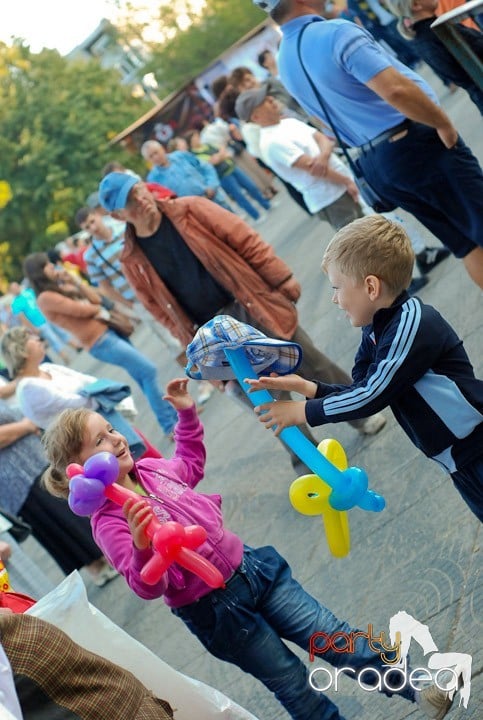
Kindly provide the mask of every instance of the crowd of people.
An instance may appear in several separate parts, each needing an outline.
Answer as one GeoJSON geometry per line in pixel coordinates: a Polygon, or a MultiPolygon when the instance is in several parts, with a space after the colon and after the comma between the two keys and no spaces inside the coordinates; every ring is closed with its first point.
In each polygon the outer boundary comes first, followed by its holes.
{"type": "MultiPolygon", "coordinates": [[[[483,176],[479,164],[442,109],[432,88],[415,71],[423,58],[445,82],[462,86],[482,112],[482,93],[428,31],[437,0],[350,1],[346,12],[328,20],[323,0],[253,0],[282,27],[282,43],[277,57],[268,49],[257,58],[267,77],[261,82],[248,67],[238,67],[213,83],[214,115],[212,121],[171,139],[166,147],[155,137],[147,138],[139,150],[147,164],[146,180],[114,161],[100,171],[99,186],[74,217],[80,233],[47,252],[32,253],[24,259],[23,276],[12,282],[1,304],[0,461],[0,514],[22,519],[65,574],[83,567],[100,588],[120,574],[136,594],[146,599],[161,598],[210,652],[260,679],[294,719],[343,720],[336,705],[308,684],[305,664],[284,644],[287,639],[306,649],[313,632],[356,632],[293,580],[290,567],[274,548],[250,548],[224,526],[219,497],[194,491],[203,476],[206,453],[198,412],[216,390],[254,410],[236,379],[199,382],[196,400],[190,395],[187,379],[158,378],[158,368],[136,345],[135,328],[148,323],[156,340],[184,366],[187,350],[201,327],[219,315],[230,316],[235,334],[245,324],[284,344],[296,344],[303,352],[298,374],[250,381],[254,389],[271,389],[277,401],[255,408],[261,422],[278,435],[294,424],[315,444],[309,427],[328,422],[348,422],[360,435],[381,433],[387,421],[381,411],[390,406],[403,430],[427,456],[443,466],[474,515],[483,521],[483,382],[477,379],[456,332],[432,309],[413,295],[428,282],[428,273],[451,254],[462,260],[471,279],[483,289],[483,176]],[[329,224],[336,234],[325,252],[323,267],[334,289],[334,300],[364,333],[351,377],[326,355],[330,337],[322,351],[300,324],[296,303],[302,290],[290,267],[259,234],[259,228],[278,203],[280,182],[303,211],[329,224]],[[153,551],[146,532],[153,510],[160,520],[203,525],[209,536],[199,552],[222,572],[226,587],[214,591],[189,571],[172,565],[156,585],[147,585],[140,572],[153,551]],[[89,520],[73,515],[68,506],[67,464],[82,463],[103,449],[119,458],[119,483],[140,496],[120,507],[108,500],[89,520]],[[80,352],[87,352],[99,363],[121,367],[143,392],[173,458],[162,457],[157,438],[147,438],[128,385],[68,368],[80,352]],[[397,210],[402,207],[430,230],[445,247],[427,247],[416,225],[397,210]],[[377,216],[361,194],[361,176],[386,209],[377,216]],[[341,145],[359,149],[352,168],[340,152],[341,145]],[[294,402],[291,392],[301,393],[307,400],[294,402]]],[[[388,691],[418,704],[427,717],[443,718],[451,707],[451,694],[434,684],[388,691]]],[[[112,665],[104,670],[136,697],[132,717],[172,718],[172,710],[112,665]]],[[[384,663],[361,636],[350,659],[354,676],[384,663]]],[[[0,641],[13,657],[19,631],[11,618],[0,616],[0,641]]],[[[481,32],[465,26],[460,31],[481,55],[481,32]]],[[[310,471],[283,441],[296,473],[310,471]]],[[[0,541],[0,559],[11,563],[8,543],[0,541]]],[[[34,631],[52,638],[55,631],[41,625],[34,631]]],[[[342,662],[336,651],[325,658],[336,667],[342,662]]]]}

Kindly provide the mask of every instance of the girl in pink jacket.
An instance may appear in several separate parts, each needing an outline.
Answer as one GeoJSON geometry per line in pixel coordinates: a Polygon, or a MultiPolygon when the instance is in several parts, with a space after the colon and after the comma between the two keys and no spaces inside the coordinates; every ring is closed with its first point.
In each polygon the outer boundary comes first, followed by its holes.
{"type": "MultiPolygon", "coordinates": [[[[51,466],[43,477],[48,489],[57,496],[68,497],[67,465],[73,462],[84,464],[89,457],[103,450],[115,454],[119,463],[118,484],[139,493],[139,501],[128,499],[122,508],[108,499],[91,517],[94,538],[111,564],[120,572],[137,595],[145,599],[163,598],[165,602],[214,656],[232,663],[259,679],[273,692],[292,718],[299,720],[337,720],[341,717],[336,706],[318,689],[314,676],[282,640],[290,640],[305,650],[320,654],[315,638],[326,637],[322,657],[334,666],[350,668],[353,678],[365,668],[375,668],[373,683],[378,684],[378,672],[386,668],[380,654],[373,651],[363,636],[354,641],[354,653],[346,654],[332,648],[330,638],[335,633],[358,632],[336,617],[303,589],[293,578],[288,564],[273,547],[250,548],[223,526],[220,496],[198,493],[194,489],[203,477],[206,453],[203,442],[203,429],[196,412],[195,404],[187,390],[188,379],[176,379],[168,383],[166,398],[178,412],[178,422],[175,428],[175,450],[173,458],[150,458],[134,462],[125,439],[97,413],[86,409],[65,410],[47,430],[43,440],[51,466]],[[213,590],[199,577],[173,562],[156,585],[144,584],[140,572],[153,553],[146,531],[152,510],[161,522],[176,521],[184,526],[199,524],[207,530],[207,539],[196,551],[219,569],[225,581],[225,588],[213,590]]],[[[420,693],[409,683],[401,691],[382,684],[383,690],[388,696],[395,692],[413,702],[430,691],[441,695],[440,701],[451,705],[446,693],[431,685],[420,693]]],[[[364,683],[372,682],[365,671],[364,683]]]]}

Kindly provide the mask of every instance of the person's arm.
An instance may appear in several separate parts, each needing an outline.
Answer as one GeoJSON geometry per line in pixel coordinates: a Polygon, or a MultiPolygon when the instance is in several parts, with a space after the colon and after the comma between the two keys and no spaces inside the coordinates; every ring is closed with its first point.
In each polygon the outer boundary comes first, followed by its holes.
{"type": "MultiPolygon", "coordinates": [[[[125,579],[128,585],[139,597],[149,600],[161,597],[168,587],[168,572],[164,573],[156,584],[150,586],[144,582],[141,576],[141,572],[146,562],[152,558],[153,552],[151,545],[142,550],[135,546],[128,522],[121,508],[115,507],[105,513],[101,510],[92,517],[91,522],[94,540],[111,566],[115,568],[125,579]]],[[[131,505],[129,499],[125,505],[127,511],[131,505]]],[[[140,495],[140,503],[144,500],[140,495]]]]}
{"type": "Polygon", "coordinates": [[[369,336],[369,328],[364,331],[363,340],[357,354],[352,374],[354,382],[349,386],[318,383],[316,398],[307,401],[306,416],[308,423],[313,426],[329,422],[338,422],[368,417],[384,409],[406,393],[434,367],[451,344],[455,347],[459,344],[456,334],[432,307],[422,308],[418,300],[411,298],[404,303],[404,308],[385,329],[375,346],[369,336]]]}
{"type": "Polygon", "coordinates": [[[317,383],[306,379],[296,374],[280,375],[273,373],[269,376],[262,376],[257,379],[246,378],[244,382],[248,384],[251,388],[249,392],[255,392],[259,390],[269,390],[295,392],[307,398],[315,398],[317,387],[317,383]]]}
{"type": "Polygon", "coordinates": [[[74,280],[73,283],[75,286],[89,302],[95,305],[101,305],[101,296],[94,287],[89,284],[81,282],[80,280],[74,280]]]}
{"type": "Polygon", "coordinates": [[[319,148],[320,152],[318,156],[313,159],[311,174],[320,177],[328,177],[328,165],[333,148],[334,148],[335,142],[324,134],[316,130],[313,137],[319,148]]]}
{"type": "Polygon", "coordinates": [[[188,392],[188,380],[184,378],[178,378],[170,381],[167,385],[164,399],[171,403],[178,413],[178,421],[175,427],[174,437],[176,445],[172,460],[172,466],[180,482],[184,482],[193,489],[203,478],[206,459],[206,450],[204,444],[204,431],[196,410],[196,404],[188,392]]]}
{"type": "Polygon", "coordinates": [[[14,422],[0,425],[0,449],[5,448],[24,437],[31,434],[39,434],[39,429],[32,421],[27,418],[22,418],[24,419],[14,422]]]}
{"type": "Polygon", "coordinates": [[[17,380],[15,379],[4,384],[0,384],[0,399],[5,399],[9,398],[15,394],[17,387],[17,380]]]}
{"type": "Polygon", "coordinates": [[[450,119],[439,106],[434,103],[419,86],[392,67],[387,67],[365,83],[370,89],[408,118],[426,125],[435,129],[444,145],[449,149],[456,145],[458,134],[450,119]]]}
{"type": "Polygon", "coordinates": [[[303,153],[291,166],[301,170],[302,170],[315,177],[319,177],[336,184],[343,185],[355,200],[357,200],[358,194],[357,187],[352,179],[352,178],[337,171],[328,166],[324,174],[322,176],[321,167],[322,167],[318,157],[315,158],[303,153]]]}
{"type": "Polygon", "coordinates": [[[79,318],[95,318],[101,315],[100,311],[101,309],[100,303],[85,302],[79,299],[70,298],[58,292],[52,291],[46,291],[39,295],[38,300],[39,307],[49,319],[59,314],[79,318]]]}
{"type": "Polygon", "coordinates": [[[129,308],[133,308],[133,302],[128,300],[111,284],[109,280],[105,279],[99,283],[99,288],[102,294],[103,294],[115,302],[122,303],[120,304],[124,305],[129,308]]]}
{"type": "MultiPolygon", "coordinates": [[[[55,381],[41,378],[25,378],[19,382],[17,394],[19,405],[24,415],[41,428],[45,428],[63,409],[87,407],[95,410],[97,404],[93,398],[88,398],[77,392],[65,391],[55,381]]],[[[86,376],[86,384],[92,381],[90,376],[86,376]]]]}

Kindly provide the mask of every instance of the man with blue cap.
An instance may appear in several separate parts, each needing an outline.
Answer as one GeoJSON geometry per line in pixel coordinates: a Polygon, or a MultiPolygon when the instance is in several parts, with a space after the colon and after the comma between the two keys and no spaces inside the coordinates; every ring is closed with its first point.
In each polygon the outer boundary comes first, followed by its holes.
{"type": "Polygon", "coordinates": [[[278,58],[280,77],[286,88],[310,115],[314,115],[336,130],[342,142],[351,147],[359,148],[357,164],[366,182],[386,205],[405,209],[422,222],[457,258],[461,258],[472,280],[483,289],[483,174],[477,160],[458,134],[451,121],[438,104],[435,93],[422,78],[386,52],[365,29],[352,22],[337,19],[326,21],[322,16],[326,0],[252,0],[280,25],[283,35],[278,58]]]}

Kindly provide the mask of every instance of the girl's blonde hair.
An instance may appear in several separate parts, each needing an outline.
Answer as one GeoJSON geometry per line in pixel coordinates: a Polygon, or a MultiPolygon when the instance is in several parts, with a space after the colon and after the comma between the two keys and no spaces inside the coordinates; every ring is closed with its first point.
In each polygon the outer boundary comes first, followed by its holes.
{"type": "Polygon", "coordinates": [[[79,456],[85,436],[87,420],[94,412],[85,408],[66,409],[47,427],[42,440],[50,465],[42,476],[43,485],[53,496],[67,498],[69,493],[69,480],[66,474],[66,469],[69,464],[76,461],[79,456]]]}
{"type": "Polygon", "coordinates": [[[322,268],[326,273],[330,264],[334,264],[342,274],[361,282],[369,275],[374,275],[384,282],[390,291],[397,295],[407,288],[411,281],[414,262],[414,252],[407,234],[401,224],[388,220],[380,215],[371,215],[356,220],[341,228],[332,239],[323,255],[322,268]]]}

